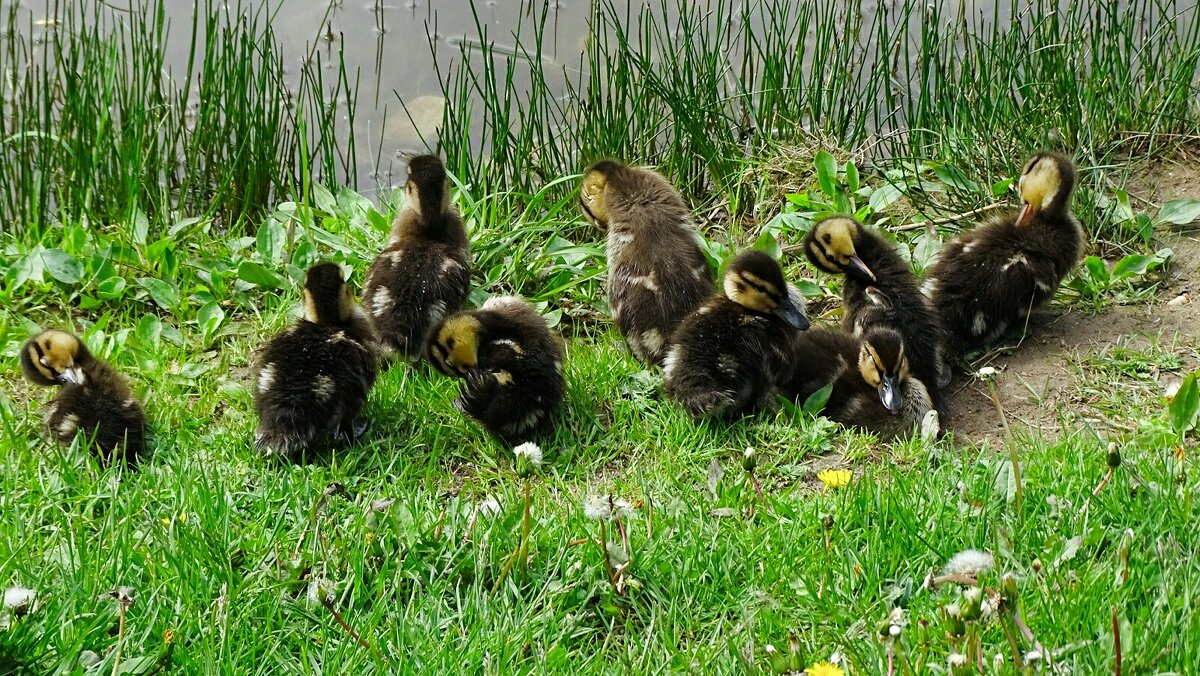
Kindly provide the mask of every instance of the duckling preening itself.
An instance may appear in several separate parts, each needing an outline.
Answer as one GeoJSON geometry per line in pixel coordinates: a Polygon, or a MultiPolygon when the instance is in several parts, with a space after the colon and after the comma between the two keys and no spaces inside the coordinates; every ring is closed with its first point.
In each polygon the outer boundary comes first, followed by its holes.
{"type": "Polygon", "coordinates": [[[846,425],[856,426],[885,438],[910,435],[934,405],[929,389],[910,371],[906,353],[907,341],[894,329],[879,325],[868,327],[860,337],[823,329],[811,329],[800,336],[796,347],[794,375],[782,390],[801,405],[815,392],[833,382],[833,387],[823,412],[826,417],[846,425]]]}
{"type": "Polygon", "coordinates": [[[1022,204],[1020,211],[1002,215],[956,237],[945,245],[928,274],[926,290],[948,331],[948,353],[951,359],[990,346],[1010,328],[1024,324],[1029,313],[1051,299],[1062,280],[1078,262],[1083,252],[1084,232],[1069,210],[1075,183],[1075,171],[1070,158],[1057,153],[1043,152],[1032,157],[1025,164],[1018,183],[1022,204]]]}
{"type": "Polygon", "coordinates": [[[612,159],[594,164],[583,176],[580,198],[582,210],[590,221],[607,229],[607,257],[608,265],[607,294],[614,321],[638,360],[647,364],[660,365],[666,354],[667,343],[679,322],[708,298],[714,287],[708,262],[700,247],[688,206],[680,194],[664,177],[649,169],[629,167],[612,159]]]}
{"type": "Polygon", "coordinates": [[[543,425],[561,404],[565,389],[562,340],[551,331],[544,318],[524,299],[513,296],[491,298],[478,310],[461,312],[447,318],[435,331],[429,350],[432,363],[446,375],[462,378],[457,407],[480,422],[493,434],[505,440],[516,441],[543,425]]]}
{"type": "Polygon", "coordinates": [[[307,272],[304,288],[304,318],[274,338],[259,352],[255,377],[255,405],[260,422],[256,437],[256,447],[264,454],[289,458],[314,448],[320,442],[332,439],[351,441],[366,431],[367,423],[359,415],[377,375],[378,335],[365,312],[354,300],[337,264],[320,262],[307,272]]]}
{"type": "Polygon", "coordinates": [[[457,211],[450,204],[450,193],[446,171],[440,159],[431,155],[414,157],[409,163],[405,206],[396,219],[387,245],[370,266],[365,279],[363,301],[379,332],[385,350],[398,353],[411,360],[423,357],[432,330],[448,315],[459,310],[468,295],[470,284],[470,247],[463,222],[457,211]]]}
{"type": "Polygon", "coordinates": [[[778,386],[791,378],[797,337],[809,324],[798,294],[790,292],[778,263],[761,251],[747,251],[738,255],[729,263],[723,279],[724,294],[712,297],[681,322],[673,335],[664,365],[664,393],[694,417],[733,417],[770,404],[778,386]]]}
{"type": "Polygon", "coordinates": [[[144,450],[146,418],[140,403],[130,390],[124,377],[108,364],[94,357],[78,336],[54,329],[42,332],[27,342],[21,352],[21,365],[27,379],[39,385],[60,387],[59,395],[46,407],[44,421],[53,437],[62,444],[69,444],[80,431],[87,436],[102,465],[121,458],[128,464],[134,464],[144,450]]]}
{"type": "Polygon", "coordinates": [[[849,216],[835,215],[817,222],[805,238],[803,248],[810,262],[816,267],[828,273],[846,275],[842,288],[845,331],[859,337],[872,325],[894,328],[905,339],[908,362],[918,378],[933,390],[948,383],[950,375],[943,358],[944,329],[929,300],[922,294],[915,275],[890,242],[878,233],[863,226],[849,216]]]}

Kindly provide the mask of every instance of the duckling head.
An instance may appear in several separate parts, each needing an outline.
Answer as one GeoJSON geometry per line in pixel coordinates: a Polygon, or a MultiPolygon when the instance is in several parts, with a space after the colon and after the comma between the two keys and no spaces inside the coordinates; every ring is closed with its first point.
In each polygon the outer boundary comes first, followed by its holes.
{"type": "Polygon", "coordinates": [[[849,216],[832,216],[815,223],[805,240],[805,251],[811,263],[826,272],[834,274],[851,274],[873,282],[877,279],[874,274],[858,256],[855,247],[855,241],[861,228],[860,224],[849,216]]]}
{"type": "Polygon", "coordinates": [[[449,317],[438,329],[430,346],[430,354],[436,367],[446,375],[462,377],[478,364],[479,335],[482,323],[468,312],[449,317]]]}
{"type": "Polygon", "coordinates": [[[406,206],[417,214],[421,221],[427,223],[437,220],[449,210],[451,192],[449,188],[449,180],[442,161],[435,155],[421,155],[411,159],[408,164],[408,178],[405,186],[406,206]]]}
{"type": "Polygon", "coordinates": [[[601,228],[606,228],[608,224],[608,209],[605,191],[611,179],[616,175],[627,170],[626,166],[615,160],[602,160],[591,167],[586,171],[581,182],[580,195],[580,206],[586,218],[595,225],[601,228]]]}
{"type": "Polygon", "coordinates": [[[92,358],[86,347],[77,336],[60,330],[51,330],[42,332],[27,342],[21,354],[21,363],[26,377],[32,381],[43,385],[86,384],[87,379],[83,365],[92,358]]]}
{"type": "Polygon", "coordinates": [[[902,385],[908,380],[910,374],[902,337],[898,332],[888,328],[876,327],[869,331],[862,340],[858,362],[859,371],[864,381],[877,390],[880,401],[888,412],[894,415],[899,413],[903,405],[902,385]]]}
{"type": "Polygon", "coordinates": [[[1039,213],[1061,214],[1067,210],[1075,184],[1075,172],[1073,164],[1069,158],[1059,153],[1043,152],[1034,156],[1027,161],[1018,182],[1018,189],[1021,197],[1022,205],[1017,221],[1018,226],[1028,225],[1039,213]]]}
{"type": "Polygon", "coordinates": [[[755,313],[776,315],[793,328],[804,330],[809,327],[809,322],[801,307],[792,296],[778,263],[764,252],[752,250],[743,252],[730,261],[723,280],[723,288],[727,299],[755,313]]]}
{"type": "Polygon", "coordinates": [[[355,305],[349,289],[342,277],[340,267],[333,263],[327,262],[314,265],[306,274],[304,293],[304,315],[307,320],[315,324],[325,325],[343,323],[349,321],[354,313],[355,305]]]}

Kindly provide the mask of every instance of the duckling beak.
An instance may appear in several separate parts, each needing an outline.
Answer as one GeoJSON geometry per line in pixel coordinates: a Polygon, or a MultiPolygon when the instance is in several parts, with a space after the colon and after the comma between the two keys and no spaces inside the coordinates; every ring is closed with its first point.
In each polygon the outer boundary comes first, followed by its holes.
{"type": "Polygon", "coordinates": [[[873,273],[857,255],[849,257],[849,268],[853,270],[860,275],[867,277],[873,282],[877,281],[876,277],[873,273]]]}
{"type": "Polygon", "coordinates": [[[59,382],[83,385],[85,380],[82,369],[77,366],[69,366],[58,377],[59,382]]]}
{"type": "Polygon", "coordinates": [[[1024,202],[1017,218],[1016,226],[1022,226],[1027,225],[1032,219],[1036,211],[1028,202],[1024,202]]]}
{"type": "Polygon", "coordinates": [[[882,378],[879,388],[880,400],[889,413],[894,415],[898,414],[901,408],[902,402],[899,386],[895,377],[889,375],[882,378]]]}
{"type": "Polygon", "coordinates": [[[774,313],[786,322],[790,327],[800,330],[805,330],[809,328],[810,322],[789,297],[784,297],[776,307],[774,313]]]}

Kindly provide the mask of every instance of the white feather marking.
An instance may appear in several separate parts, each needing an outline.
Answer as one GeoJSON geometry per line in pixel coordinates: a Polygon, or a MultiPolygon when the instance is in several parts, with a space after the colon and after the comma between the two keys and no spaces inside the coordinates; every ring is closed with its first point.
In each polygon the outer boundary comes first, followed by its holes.
{"type": "Polygon", "coordinates": [[[668,352],[663,362],[664,374],[664,378],[670,378],[679,361],[682,349],[679,344],[674,344],[668,352]]]}
{"type": "Polygon", "coordinates": [[[1014,266],[1015,265],[1023,265],[1028,266],[1029,262],[1024,253],[1019,252],[1011,257],[1002,267],[1000,271],[1005,271],[1014,266]]]}
{"type": "Polygon", "coordinates": [[[517,354],[520,355],[524,354],[523,348],[516,342],[510,339],[498,339],[492,342],[495,345],[501,345],[507,347],[517,354]]]}
{"type": "Polygon", "coordinates": [[[1052,287],[1044,281],[1040,279],[1035,279],[1035,285],[1037,289],[1045,293],[1049,293],[1053,291],[1052,287]]]}
{"type": "Polygon", "coordinates": [[[652,292],[657,292],[659,288],[655,280],[655,275],[652,271],[648,276],[636,276],[632,275],[627,277],[626,280],[629,284],[638,285],[652,292]]]}
{"type": "Polygon", "coordinates": [[[57,429],[61,437],[67,437],[72,435],[77,431],[79,419],[76,414],[68,414],[60,421],[57,429]]]}
{"type": "Polygon", "coordinates": [[[972,325],[972,331],[975,336],[983,336],[987,328],[987,322],[985,314],[981,311],[980,311],[975,314],[972,325]]]}
{"type": "Polygon", "coordinates": [[[260,370],[258,378],[258,389],[260,393],[265,393],[271,388],[275,380],[275,368],[274,364],[268,364],[260,370]]]}
{"type": "Polygon", "coordinates": [[[331,399],[334,395],[336,386],[334,381],[330,376],[322,374],[315,379],[314,387],[314,391],[320,401],[325,402],[331,399]]]}
{"type": "Polygon", "coordinates": [[[441,269],[442,273],[448,273],[454,270],[460,269],[462,266],[459,262],[453,259],[448,259],[443,262],[441,269]]]}
{"type": "Polygon", "coordinates": [[[973,241],[963,245],[961,250],[961,254],[967,254],[979,245],[979,241],[973,241]]]}
{"type": "Polygon", "coordinates": [[[393,304],[393,299],[390,292],[387,287],[381,286],[376,288],[374,295],[372,297],[372,303],[373,313],[378,317],[382,316],[390,310],[393,304]]]}
{"type": "Polygon", "coordinates": [[[494,373],[495,380],[501,385],[509,385],[514,381],[510,372],[501,370],[494,373]]]}
{"type": "Polygon", "coordinates": [[[664,341],[661,333],[656,329],[651,329],[642,333],[641,338],[641,342],[646,352],[652,354],[658,354],[662,349],[664,341]]]}

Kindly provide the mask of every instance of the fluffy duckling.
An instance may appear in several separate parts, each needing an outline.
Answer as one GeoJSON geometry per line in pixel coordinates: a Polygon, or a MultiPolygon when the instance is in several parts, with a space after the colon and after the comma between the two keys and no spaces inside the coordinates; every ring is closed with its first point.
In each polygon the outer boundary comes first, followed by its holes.
{"type": "Polygon", "coordinates": [[[606,245],[608,266],[607,295],[614,321],[638,360],[647,364],[660,365],[666,355],[667,343],[678,324],[713,293],[713,284],[709,264],[700,246],[687,204],[677,190],[661,175],[648,169],[630,167],[613,160],[604,160],[592,166],[583,177],[580,201],[585,216],[596,225],[607,229],[606,245]]]}
{"type": "Polygon", "coordinates": [[[411,359],[423,358],[432,330],[447,316],[460,308],[468,295],[470,283],[470,248],[463,221],[455,208],[450,205],[450,193],[447,174],[440,159],[430,154],[413,158],[409,163],[405,206],[396,219],[387,245],[367,270],[362,303],[368,309],[381,336],[383,347],[411,359]]]}
{"type": "Polygon", "coordinates": [[[1018,183],[1022,204],[1020,211],[997,217],[972,230],[962,233],[946,244],[929,273],[926,289],[948,330],[948,352],[952,359],[972,350],[986,348],[1013,326],[1024,324],[1028,314],[1051,299],[1062,280],[1080,260],[1084,243],[1084,232],[1069,210],[1075,182],[1075,171],[1070,158],[1057,153],[1043,152],[1032,157],[1025,164],[1018,183]]]}
{"type": "Polygon", "coordinates": [[[805,238],[803,247],[807,257],[814,266],[828,273],[846,275],[842,290],[845,331],[859,337],[871,326],[884,326],[896,329],[904,337],[909,364],[917,378],[935,388],[947,384],[950,378],[943,356],[944,330],[929,301],[922,293],[915,276],[891,243],[880,234],[861,225],[851,217],[836,215],[817,222],[805,238]]]}
{"type": "Polygon", "coordinates": [[[899,332],[884,326],[873,326],[866,329],[861,337],[820,329],[809,330],[800,336],[795,354],[796,362],[795,375],[784,388],[786,394],[802,404],[810,395],[832,382],[833,388],[822,415],[849,426],[853,425],[887,438],[910,435],[934,406],[928,387],[910,372],[906,351],[906,342],[899,332]]]}
{"type": "Polygon", "coordinates": [[[448,317],[436,330],[429,349],[432,362],[446,375],[463,378],[456,406],[479,421],[492,433],[504,439],[515,440],[541,426],[561,404],[565,389],[563,373],[563,344],[561,338],[552,333],[546,322],[528,302],[514,295],[489,299],[479,310],[462,312],[448,317]]]}
{"type": "Polygon", "coordinates": [[[724,295],[714,295],[684,320],[674,333],[664,365],[664,391],[669,398],[679,403],[693,416],[733,417],[770,403],[778,386],[791,378],[796,338],[809,324],[795,293],[790,293],[779,265],[768,255],[759,251],[745,251],[730,261],[723,279],[724,295]]]}
{"type": "Polygon", "coordinates": [[[331,437],[349,442],[366,431],[367,423],[359,415],[377,375],[378,335],[365,311],[355,303],[337,264],[320,262],[307,272],[304,288],[304,318],[274,338],[259,352],[255,380],[255,406],[260,422],[256,437],[256,446],[263,454],[290,457],[313,448],[317,443],[331,437]]]}
{"type": "Polygon", "coordinates": [[[28,341],[21,351],[21,365],[27,379],[39,385],[61,387],[59,394],[46,408],[44,419],[51,433],[60,443],[69,444],[79,431],[87,434],[103,465],[118,458],[133,464],[144,449],[146,418],[140,403],[130,390],[124,377],[108,364],[94,357],[77,336],[60,330],[46,330],[28,341]]]}

